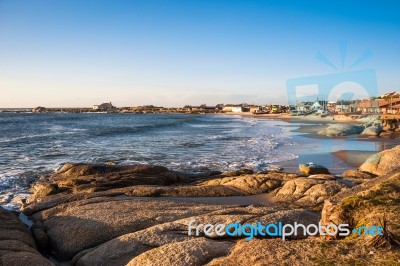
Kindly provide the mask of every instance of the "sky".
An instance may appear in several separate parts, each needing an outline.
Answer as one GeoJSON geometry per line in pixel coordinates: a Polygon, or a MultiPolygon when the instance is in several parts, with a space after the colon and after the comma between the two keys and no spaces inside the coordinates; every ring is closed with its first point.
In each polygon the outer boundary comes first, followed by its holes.
{"type": "Polygon", "coordinates": [[[317,88],[314,97],[318,97],[318,86],[334,74],[338,85],[332,83],[330,97],[340,99],[344,95],[355,97],[366,91],[370,94],[400,91],[400,28],[400,1],[294,1],[184,0],[142,0],[138,1],[110,0],[0,0],[0,108],[45,106],[50,107],[84,107],[111,101],[117,107],[145,105],[174,106],[227,103],[286,104],[292,92],[287,89],[288,81],[297,79],[315,82],[297,87],[295,94],[300,97],[317,88]],[[358,78],[364,79],[363,75],[341,74],[373,69],[376,84],[360,86],[358,78]]]}

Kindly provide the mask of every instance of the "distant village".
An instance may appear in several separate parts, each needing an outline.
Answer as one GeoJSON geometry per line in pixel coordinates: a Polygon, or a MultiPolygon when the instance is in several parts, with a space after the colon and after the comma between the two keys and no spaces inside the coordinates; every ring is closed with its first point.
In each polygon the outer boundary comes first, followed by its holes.
{"type": "Polygon", "coordinates": [[[260,114],[274,114],[285,113],[290,115],[297,116],[312,114],[328,115],[337,114],[377,114],[400,114],[400,93],[392,92],[376,97],[372,97],[368,99],[358,100],[350,100],[326,101],[317,99],[314,101],[300,102],[295,105],[280,105],[268,104],[264,105],[248,104],[244,103],[240,104],[218,104],[214,106],[203,104],[198,106],[190,105],[186,105],[182,107],[177,107],[169,108],[151,105],[138,106],[134,107],[116,107],[111,102],[94,105],[90,108],[54,108],[36,107],[29,111],[36,112],[96,112],[119,113],[135,113],[139,114],[150,113],[183,113],[196,114],[219,113],[245,113],[257,115],[260,114]]]}

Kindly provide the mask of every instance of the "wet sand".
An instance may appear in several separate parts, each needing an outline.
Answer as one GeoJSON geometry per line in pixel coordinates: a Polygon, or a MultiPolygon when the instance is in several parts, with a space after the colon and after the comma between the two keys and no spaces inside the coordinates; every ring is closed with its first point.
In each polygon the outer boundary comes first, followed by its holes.
{"type": "MultiPolygon", "coordinates": [[[[399,139],[392,139],[376,137],[356,135],[332,137],[328,137],[317,134],[317,133],[331,124],[337,123],[337,121],[306,120],[300,119],[278,119],[288,123],[289,132],[293,133],[292,139],[298,144],[284,148],[284,149],[299,156],[298,158],[293,160],[279,163],[285,172],[292,172],[299,173],[298,164],[312,162],[325,166],[334,174],[340,175],[345,171],[351,169],[356,169],[370,156],[378,152],[395,147],[400,144],[399,139]]],[[[354,121],[342,121],[340,123],[362,124],[360,122],[354,121]]]]}

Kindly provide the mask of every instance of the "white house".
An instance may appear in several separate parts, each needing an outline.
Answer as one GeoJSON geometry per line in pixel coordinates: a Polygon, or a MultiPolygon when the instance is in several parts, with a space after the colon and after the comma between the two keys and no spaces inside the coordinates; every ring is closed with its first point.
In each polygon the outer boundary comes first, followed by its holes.
{"type": "Polygon", "coordinates": [[[233,106],[232,107],[232,112],[237,113],[243,112],[243,108],[242,105],[235,105],[233,106]]]}

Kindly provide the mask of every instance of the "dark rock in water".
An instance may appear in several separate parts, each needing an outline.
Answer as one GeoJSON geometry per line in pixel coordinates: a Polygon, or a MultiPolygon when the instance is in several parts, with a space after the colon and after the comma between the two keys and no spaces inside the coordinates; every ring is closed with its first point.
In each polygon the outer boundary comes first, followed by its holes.
{"type": "Polygon", "coordinates": [[[16,215],[7,211],[0,207],[0,265],[53,265],[50,261],[43,257],[36,249],[35,241],[26,226],[20,221],[16,215]]]}
{"type": "Polygon", "coordinates": [[[383,129],[381,125],[379,124],[375,125],[373,125],[365,128],[361,133],[361,135],[372,136],[379,136],[383,129]]]}
{"type": "Polygon", "coordinates": [[[311,162],[309,163],[303,164],[299,164],[299,169],[301,173],[306,175],[323,174],[330,174],[329,170],[325,167],[311,162]]]}

